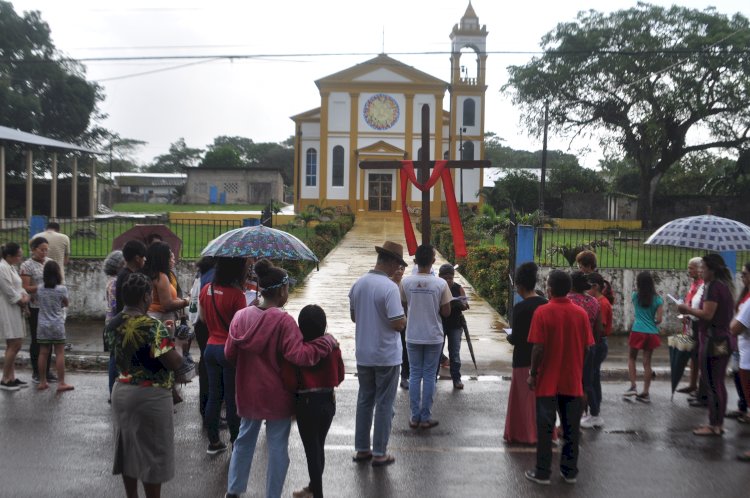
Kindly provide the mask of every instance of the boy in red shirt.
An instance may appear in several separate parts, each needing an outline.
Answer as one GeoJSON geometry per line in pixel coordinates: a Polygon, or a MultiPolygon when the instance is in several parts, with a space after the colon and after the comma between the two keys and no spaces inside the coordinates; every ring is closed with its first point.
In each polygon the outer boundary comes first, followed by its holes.
{"type": "Polygon", "coordinates": [[[539,484],[550,484],[552,452],[552,437],[556,413],[560,414],[564,443],[560,460],[560,471],[564,482],[571,484],[576,482],[579,438],[583,391],[582,384],[583,363],[587,348],[595,343],[587,313],[566,297],[571,288],[571,277],[561,270],[552,270],[547,279],[547,292],[550,302],[537,309],[532,319],[528,342],[534,344],[528,385],[536,394],[537,440],[537,468],[525,472],[526,478],[539,484]]]}
{"type": "MultiPolygon", "coordinates": [[[[336,409],[334,388],[342,383],[345,372],[340,348],[336,348],[316,365],[309,367],[296,367],[285,361],[282,365],[282,375],[285,387],[296,392],[295,411],[298,428],[305,450],[310,480],[307,487],[293,493],[293,498],[323,497],[322,479],[325,462],[324,446],[326,437],[331,425],[336,409]]],[[[325,311],[318,305],[307,305],[299,312],[298,323],[305,342],[313,340],[325,334],[327,326],[325,311]]]]}

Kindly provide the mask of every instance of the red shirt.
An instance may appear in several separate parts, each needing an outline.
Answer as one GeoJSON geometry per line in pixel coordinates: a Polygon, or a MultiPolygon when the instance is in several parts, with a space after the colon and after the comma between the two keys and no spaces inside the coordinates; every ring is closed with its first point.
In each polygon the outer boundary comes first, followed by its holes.
{"type": "Polygon", "coordinates": [[[558,395],[583,396],[582,381],[584,350],[595,343],[587,313],[580,307],[574,304],[566,297],[551,298],[549,304],[538,307],[532,319],[528,342],[544,346],[544,354],[537,372],[537,382],[535,393],[537,397],[550,397],[558,395]]]}
{"type": "Polygon", "coordinates": [[[613,321],[613,311],[612,306],[608,299],[603,294],[597,298],[600,306],[600,312],[603,325],[603,336],[606,337],[610,335],[612,329],[613,321]]]}
{"type": "Polygon", "coordinates": [[[336,348],[328,356],[320,360],[320,362],[310,367],[296,367],[289,362],[284,360],[282,364],[282,376],[285,388],[290,391],[294,392],[314,389],[335,388],[343,382],[345,374],[344,365],[340,349],[336,348]]]}
{"type": "Polygon", "coordinates": [[[228,336],[228,328],[236,312],[246,307],[246,300],[244,292],[237,288],[210,284],[204,286],[201,290],[199,301],[209,333],[207,344],[216,345],[224,345],[228,336]],[[215,295],[211,296],[210,289],[215,289],[215,295]],[[222,322],[222,319],[226,324],[226,328],[222,322]],[[221,317],[217,316],[217,310],[221,317]]]}

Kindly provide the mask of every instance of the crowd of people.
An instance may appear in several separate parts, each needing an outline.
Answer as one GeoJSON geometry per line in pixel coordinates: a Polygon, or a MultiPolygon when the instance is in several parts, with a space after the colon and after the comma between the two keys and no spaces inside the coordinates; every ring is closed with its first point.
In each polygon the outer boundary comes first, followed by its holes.
{"type": "MultiPolygon", "coordinates": [[[[325,311],[314,303],[303,307],[296,320],[284,310],[292,281],[286,271],[266,259],[206,257],[197,262],[193,288],[184,293],[175,274],[175,257],[170,247],[157,236],[145,242],[133,239],[107,257],[102,268],[107,276],[104,345],[110,355],[108,384],[115,431],[113,474],[121,474],[127,497],[136,497],[140,480],[147,497],[155,497],[175,473],[173,410],[181,400],[178,385],[192,379],[191,341],[196,339],[199,349],[199,407],[207,437],[207,454],[215,455],[231,449],[226,498],[235,498],[246,491],[260,429],[265,423],[268,452],[266,496],[281,496],[289,464],[288,445],[292,422],[295,418],[307,460],[309,480],[294,498],[322,497],[326,438],[336,412],[335,389],[344,379],[344,366],[337,340],[328,333],[325,311]],[[222,439],[222,428],[228,429],[228,441],[222,439]]],[[[539,291],[539,269],[532,261],[518,266],[514,282],[518,298],[507,340],[514,346],[504,437],[505,443],[537,446],[537,465],[524,475],[538,484],[551,483],[553,442],[561,438],[560,475],[565,483],[577,482],[580,430],[603,427],[601,373],[613,324],[614,290],[597,270],[595,254],[586,250],[577,256],[578,271],[551,270],[539,291]]],[[[349,291],[351,321],[355,323],[355,349],[358,387],[353,462],[384,468],[397,460],[388,450],[398,385],[409,392],[408,428],[426,432],[440,424],[433,412],[436,383],[441,365],[449,367],[454,390],[462,390],[460,347],[468,301],[450,263],[433,270],[437,254],[431,245],[418,246],[409,276],[402,245],[389,241],[377,247],[375,267],[356,281],[349,291]],[[447,342],[448,358],[440,359],[447,342]]],[[[746,403],[750,398],[750,262],[742,270],[743,291],[735,298],[733,277],[720,255],[710,254],[689,261],[690,288],[678,310],[682,315],[683,333],[695,342],[688,385],[678,391],[689,394],[691,405],[708,408],[708,424],[695,428],[694,435],[722,437],[725,416],[750,424],[746,403]],[[732,359],[739,400],[738,410],[727,414],[726,370],[732,359]]],[[[0,389],[15,391],[29,385],[15,375],[14,360],[22,344],[26,322],[31,334],[32,381],[43,391],[56,382],[58,393],[74,389],[65,382],[65,309],[69,302],[63,270],[70,253],[68,240],[54,223],[29,242],[30,258],[24,261],[20,244],[5,243],[0,261],[0,331],[7,345],[0,389]],[[50,371],[53,349],[56,372],[50,371]]],[[[623,394],[623,401],[650,404],[651,358],[661,343],[659,332],[665,304],[649,271],[638,273],[630,301],[634,316],[628,340],[628,387],[623,394]],[[643,362],[642,384],[638,390],[636,363],[640,354],[643,362]]],[[[750,461],[750,451],[738,455],[739,460],[750,461]]]]}

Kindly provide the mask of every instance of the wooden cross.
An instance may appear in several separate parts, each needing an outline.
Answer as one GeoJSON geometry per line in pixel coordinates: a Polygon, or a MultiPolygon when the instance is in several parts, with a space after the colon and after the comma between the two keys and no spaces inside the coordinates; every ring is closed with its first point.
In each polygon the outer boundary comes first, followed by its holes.
{"type": "MultiPolygon", "coordinates": [[[[430,110],[428,105],[424,104],[421,109],[422,122],[421,127],[421,157],[418,161],[414,161],[419,173],[419,182],[423,184],[428,181],[430,174],[429,169],[435,165],[435,161],[430,161],[429,157],[430,143],[430,110]]],[[[430,200],[430,191],[422,191],[421,226],[422,244],[430,244],[431,237],[430,214],[429,204],[430,200]]],[[[449,160],[446,164],[446,168],[463,169],[470,169],[488,167],[492,166],[489,160],[449,160]]],[[[358,164],[361,169],[393,169],[400,170],[402,166],[401,161],[363,161],[358,164]]]]}

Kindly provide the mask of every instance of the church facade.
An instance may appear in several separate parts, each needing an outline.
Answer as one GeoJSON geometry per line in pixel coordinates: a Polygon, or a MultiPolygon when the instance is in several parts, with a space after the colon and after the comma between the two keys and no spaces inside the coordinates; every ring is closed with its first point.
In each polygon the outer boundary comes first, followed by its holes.
{"type": "MultiPolygon", "coordinates": [[[[470,3],[465,14],[451,32],[450,84],[383,54],[372,59],[316,81],[321,97],[320,107],[291,117],[295,124],[295,209],[299,212],[309,205],[339,207],[357,213],[401,212],[401,197],[398,169],[364,169],[359,166],[362,161],[384,161],[417,160],[421,155],[421,108],[425,103],[430,108],[430,159],[484,159],[483,137],[485,116],[486,32],[470,3]],[[465,57],[476,55],[475,68],[470,77],[461,55],[465,57]]],[[[479,169],[452,170],[457,201],[475,205],[480,202],[479,191],[482,187],[483,170],[479,169]]],[[[442,185],[439,181],[431,191],[430,211],[432,216],[439,216],[446,211],[442,185]]],[[[406,193],[409,207],[421,207],[421,192],[411,185],[406,193]]]]}

